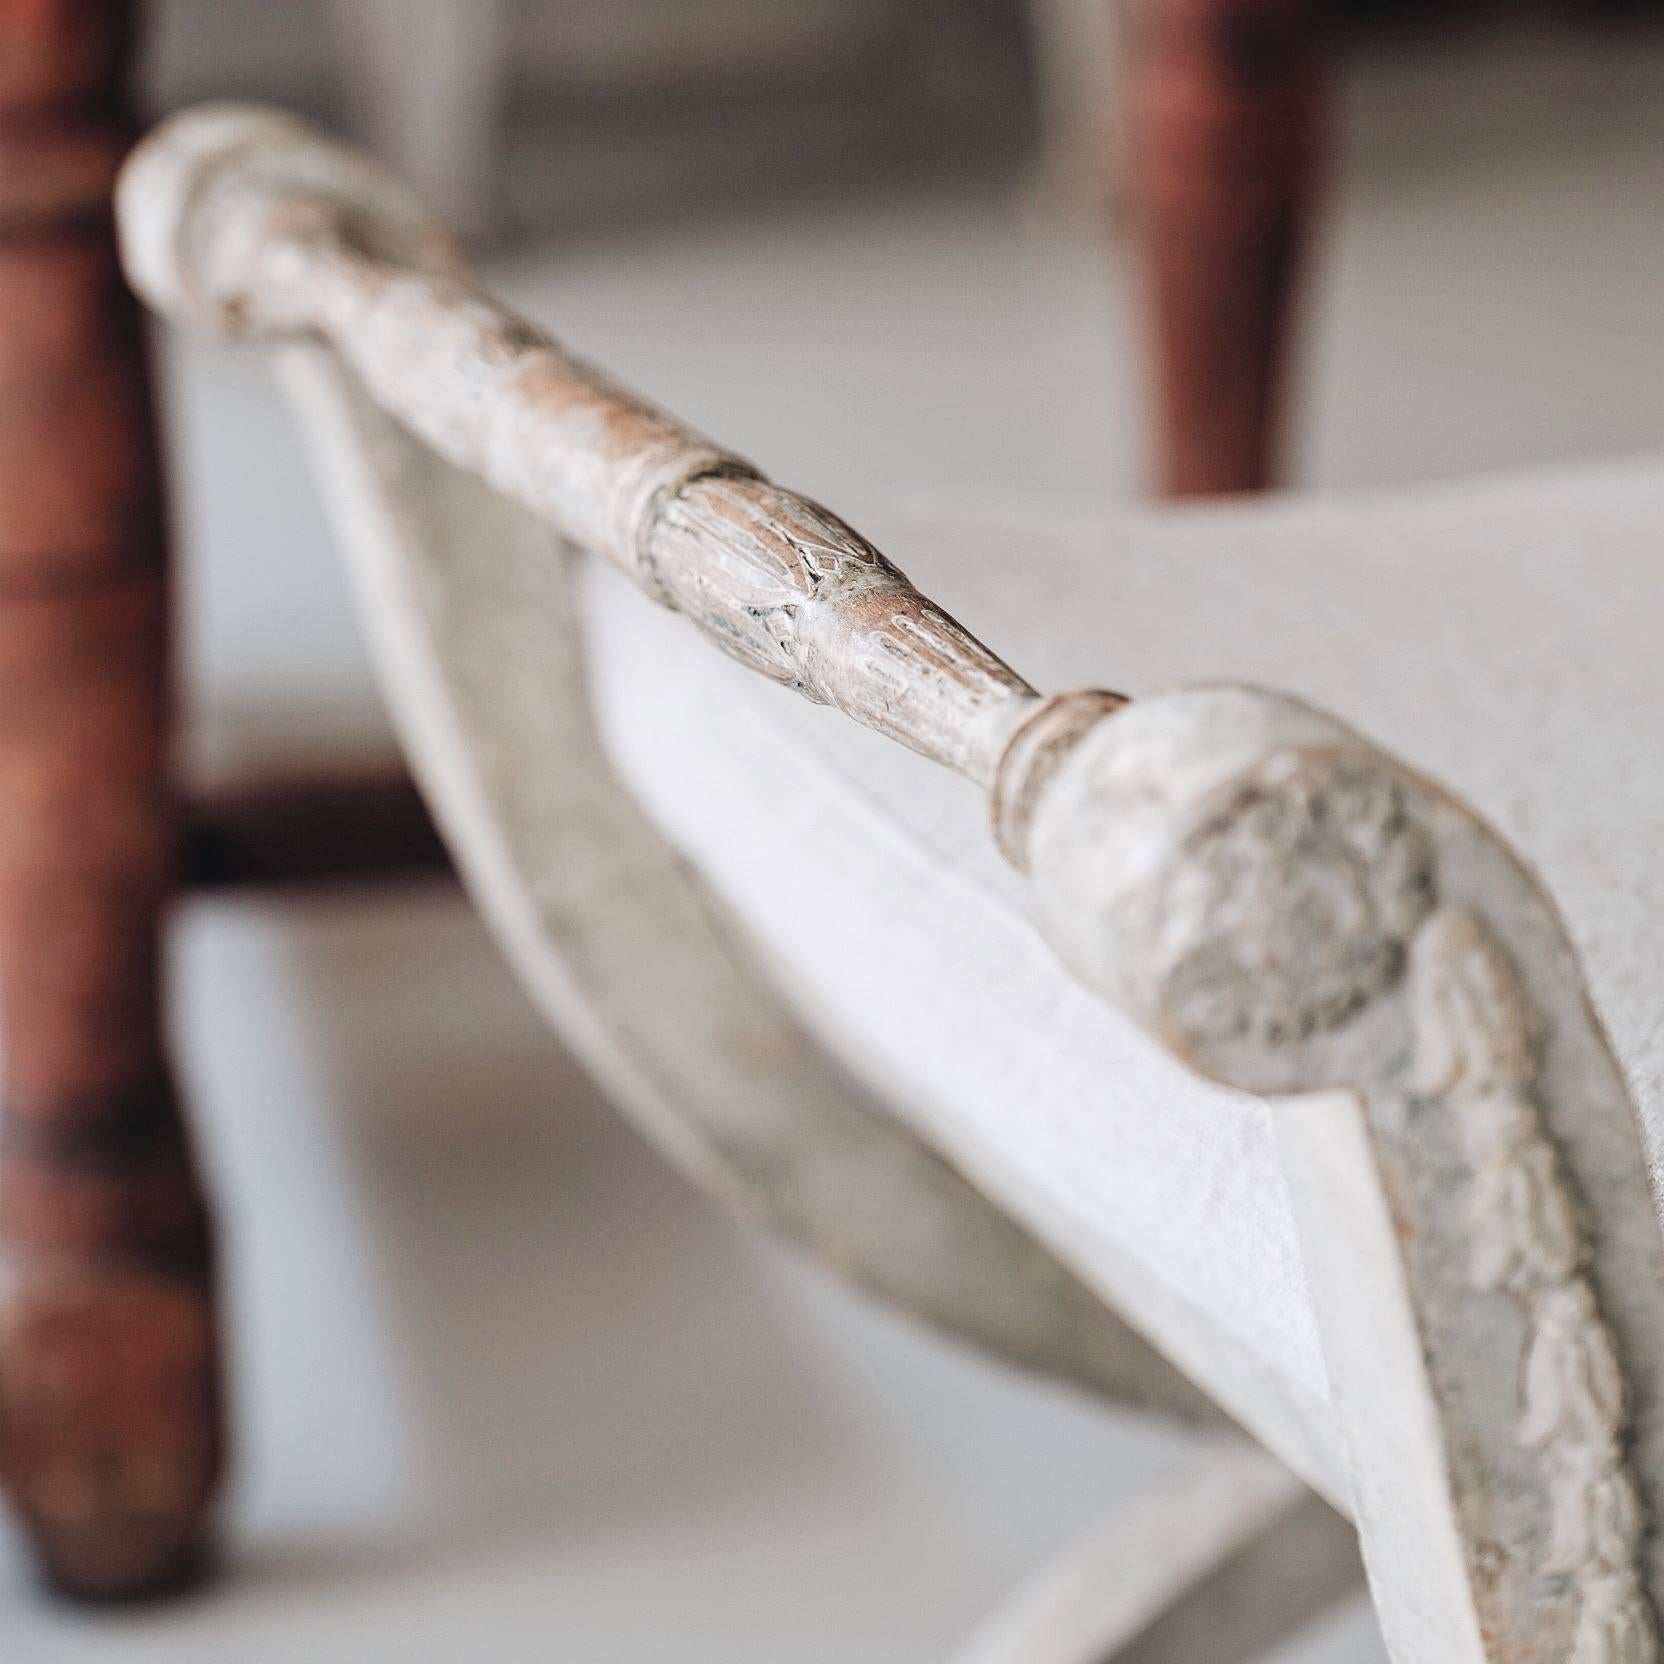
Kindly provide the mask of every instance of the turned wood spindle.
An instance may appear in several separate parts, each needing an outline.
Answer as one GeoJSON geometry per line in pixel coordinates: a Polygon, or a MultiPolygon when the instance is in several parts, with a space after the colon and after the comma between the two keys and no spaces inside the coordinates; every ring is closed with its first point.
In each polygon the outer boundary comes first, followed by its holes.
{"type": "Polygon", "coordinates": [[[162,1037],[159,926],[173,881],[167,556],[150,389],[140,318],[118,269],[109,196],[130,133],[125,84],[134,16],[124,0],[0,0],[0,1247],[0,1479],[51,1580],[78,1596],[142,1594],[179,1581],[198,1567],[222,1449],[209,1230],[162,1037]]]}

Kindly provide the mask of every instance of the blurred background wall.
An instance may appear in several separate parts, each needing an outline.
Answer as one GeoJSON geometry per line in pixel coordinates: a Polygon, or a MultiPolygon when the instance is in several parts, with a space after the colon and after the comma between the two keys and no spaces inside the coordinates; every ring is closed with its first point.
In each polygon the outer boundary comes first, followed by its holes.
{"type": "MultiPolygon", "coordinates": [[[[162,107],[210,96],[269,97],[354,128],[413,176],[457,224],[498,237],[528,228],[571,228],[623,214],[699,213],[805,187],[850,190],[876,179],[993,165],[1028,167],[1052,202],[1093,207],[1112,194],[1119,61],[1134,8],[1123,0],[283,0],[161,0],[154,8],[152,93],[162,107]]],[[[1332,0],[1338,38],[1372,56],[1448,60],[1448,82],[1480,128],[1495,120],[1497,98],[1542,96],[1544,64],[1577,64],[1579,39],[1622,43],[1621,31],[1664,13],[1664,0],[1332,0]]],[[[1425,88],[1402,109],[1403,131],[1424,130],[1425,88]]]]}
{"type": "Polygon", "coordinates": [[[213,93],[271,97],[351,120],[426,182],[456,220],[478,227],[579,220],[596,211],[684,206],[847,173],[1007,152],[1024,141],[1028,118],[1026,34],[1019,0],[575,0],[296,0],[277,7],[209,0],[173,0],[159,9],[156,43],[157,94],[168,103],[213,93]]]}

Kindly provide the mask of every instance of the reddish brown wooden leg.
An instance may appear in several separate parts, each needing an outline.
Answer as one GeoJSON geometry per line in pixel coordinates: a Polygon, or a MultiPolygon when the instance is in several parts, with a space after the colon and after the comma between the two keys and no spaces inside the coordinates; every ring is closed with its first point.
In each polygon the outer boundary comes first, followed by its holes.
{"type": "Polygon", "coordinates": [[[141,326],[116,264],[108,192],[127,134],[122,82],[131,18],[120,0],[0,0],[0,1086],[0,1478],[50,1577],[68,1591],[97,1598],[148,1593],[191,1574],[203,1557],[205,1516],[220,1464],[219,1397],[208,1227],[162,1041],[157,929],[172,879],[172,820],[167,770],[169,611],[158,471],[141,326]]]}
{"type": "Polygon", "coordinates": [[[1149,309],[1158,406],[1157,481],[1164,494],[1179,496],[1261,489],[1276,478],[1283,371],[1290,309],[1320,141],[1321,8],[1316,0],[1137,0],[1133,78],[1132,161],[1136,223],[1149,309]]]}

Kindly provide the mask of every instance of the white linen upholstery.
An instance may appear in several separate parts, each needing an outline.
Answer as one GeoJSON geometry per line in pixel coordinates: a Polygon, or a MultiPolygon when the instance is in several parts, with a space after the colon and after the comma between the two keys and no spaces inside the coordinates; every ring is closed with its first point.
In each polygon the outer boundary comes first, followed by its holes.
{"type": "MultiPolygon", "coordinates": [[[[1028,925],[1019,880],[992,850],[978,793],[970,785],[723,661],[686,623],[647,604],[612,573],[592,567],[584,579],[598,701],[609,751],[653,818],[732,907],[819,1034],[940,1147],[1103,1287],[1124,1286],[1127,1261],[1203,1314],[1309,1405],[1327,1394],[1322,1359],[1264,1104],[1198,1083],[1062,972],[1028,925]]],[[[1043,690],[1102,684],[1132,693],[1200,679],[1261,681],[1313,698],[1459,791],[1518,845],[1558,894],[1657,1146],[1664,1092],[1664,463],[1649,462],[1356,501],[1299,500],[1070,519],[1003,506],[903,512],[862,521],[896,563],[1043,690]]]]}

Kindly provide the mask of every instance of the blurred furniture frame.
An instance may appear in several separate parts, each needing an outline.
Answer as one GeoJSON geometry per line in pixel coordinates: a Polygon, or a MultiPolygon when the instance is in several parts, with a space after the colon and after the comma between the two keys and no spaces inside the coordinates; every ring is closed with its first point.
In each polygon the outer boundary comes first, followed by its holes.
{"type": "Polygon", "coordinates": [[[1148,343],[1154,372],[1156,485],[1164,494],[1180,497],[1259,490],[1278,478],[1290,321],[1323,141],[1324,6],[1320,0],[1149,0],[1127,8],[1128,154],[1133,230],[1149,304],[1148,343]]]}
{"type": "Polygon", "coordinates": [[[143,327],[118,266],[110,199],[117,168],[133,136],[126,85],[134,12],[129,0],[0,0],[0,819],[0,1442],[0,1478],[55,1582],[80,1595],[133,1594],[177,1582],[201,1564],[207,1510],[223,1457],[210,1221],[167,1053],[159,931],[178,880],[215,885],[377,875],[440,863],[443,854],[406,781],[273,782],[212,801],[180,804],[171,774],[170,597],[165,519],[143,327]]]}
{"type": "Polygon", "coordinates": [[[1152,401],[1151,482],[1162,495],[1180,498],[1260,490],[1279,482],[1291,323],[1325,143],[1325,0],[1138,0],[1120,7],[1105,0],[1031,0],[1040,89],[1042,200],[1070,214],[1126,221],[1140,286],[1152,401]]]}
{"type": "MultiPolygon", "coordinates": [[[[278,114],[224,107],[176,118],[141,147],[120,189],[125,258],[140,292],[177,319],[273,343],[333,509],[395,722],[473,896],[530,991],[618,1101],[694,1178],[873,1291],[995,1353],[1104,1395],[1211,1428],[1181,1492],[1035,1589],[976,1642],[976,1660],[1247,1660],[1352,1585],[1346,1513],[1356,1523],[1389,1650],[1398,1664],[1647,1664],[1658,1657],[1664,1550],[1651,1526],[1664,1499],[1664,1245],[1637,1110],[1560,917],[1537,878],[1466,804],[1310,703],[1245,683],[1191,685],[1133,700],[1092,685],[1045,696],[926,597],[847,524],[620,388],[478,288],[443,230],[371,163],[278,114]],[[1045,1067],[1115,1053],[1134,1071],[1167,1057],[1152,1116],[1199,1116],[1239,1163],[1274,1153],[1287,1194],[1208,1227],[1236,1252],[1285,1204],[1305,1277],[1293,1296],[1266,1285],[1246,1314],[1179,1298],[1160,1254],[1113,1253],[1055,1198],[1088,1168],[1087,1215],[1133,1204],[1114,1169],[1136,1155],[1077,1116],[1043,1149],[1044,1070],[1018,1068],[976,1141],[967,1103],[928,1092],[967,1050],[982,1072],[1029,1044],[1026,997],[1046,1011],[1045,1067]],[[793,818],[809,729],[774,737],[740,717],[777,682],[968,780],[1033,922],[1072,977],[1015,947],[940,853],[809,860],[815,816],[793,818]],[[710,884],[723,859],[662,837],[677,797],[735,790],[750,772],[767,776],[760,809],[717,801],[720,840],[778,839],[790,882],[710,884]],[[923,956],[897,1051],[920,1065],[880,1096],[849,1073],[890,1031],[879,987],[904,955],[923,956]],[[1315,1326],[1324,1360],[1316,1378],[1244,1340],[1293,1298],[1315,1326]],[[812,894],[874,886],[876,924],[832,970],[837,921],[812,894]],[[618,775],[633,735],[674,703],[693,712],[652,764],[618,775]],[[835,1053],[808,1013],[852,983],[853,1033],[835,1053]],[[697,684],[694,631],[756,678],[697,684]],[[1216,1404],[1254,1433],[1275,1461],[1228,1442],[1216,1404]],[[1251,1102],[1266,1116],[1263,1147],[1229,1131],[1251,1102]],[[936,942],[906,906],[940,888],[936,942]],[[633,703],[631,681],[670,675],[633,703]]],[[[1170,1207],[1226,1182],[1205,1146],[1163,1146],[1170,1207]]],[[[1653,482],[1608,522],[1654,542],[1661,509],[1653,482]]],[[[862,785],[877,793],[893,752],[867,747],[862,785]]],[[[962,564],[975,529],[949,523],[943,537],[962,564]]],[[[1333,543],[1320,527],[1310,572],[1334,570],[1333,543]]]]}

